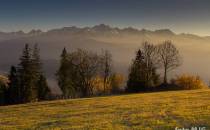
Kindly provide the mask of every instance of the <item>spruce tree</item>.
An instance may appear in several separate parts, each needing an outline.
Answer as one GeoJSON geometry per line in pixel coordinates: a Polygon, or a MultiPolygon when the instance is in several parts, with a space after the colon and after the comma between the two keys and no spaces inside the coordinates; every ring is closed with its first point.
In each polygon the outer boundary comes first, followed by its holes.
{"type": "Polygon", "coordinates": [[[40,49],[38,48],[38,44],[35,44],[33,50],[32,59],[32,63],[34,78],[35,88],[33,90],[34,94],[36,94],[38,100],[45,100],[50,91],[48,87],[46,79],[43,74],[42,69],[42,65],[40,57],[40,49]]]}
{"type": "Polygon", "coordinates": [[[128,91],[134,92],[143,91],[147,91],[152,90],[158,85],[159,81],[159,76],[156,72],[156,71],[159,66],[158,57],[157,58],[158,54],[157,47],[152,44],[148,42],[144,42],[143,41],[142,46],[138,51],[131,67],[129,76],[127,84],[127,87],[128,91]]]}
{"type": "Polygon", "coordinates": [[[42,75],[41,75],[38,81],[38,85],[37,83],[38,87],[38,97],[39,101],[42,100],[46,100],[49,95],[50,91],[49,87],[48,86],[46,78],[42,75]]]}
{"type": "Polygon", "coordinates": [[[7,101],[6,100],[6,96],[7,98],[6,93],[7,93],[5,84],[0,80],[0,106],[3,105],[5,105],[7,101]]]}
{"type": "Polygon", "coordinates": [[[144,61],[144,57],[142,51],[139,49],[137,52],[136,57],[131,66],[129,75],[128,79],[127,86],[126,90],[129,92],[137,92],[143,90],[145,90],[145,85],[146,87],[145,81],[146,77],[145,73],[145,69],[146,65],[144,61]]]}
{"type": "Polygon", "coordinates": [[[32,58],[33,66],[33,70],[36,77],[35,78],[39,79],[39,78],[42,73],[42,65],[40,57],[40,49],[38,48],[38,44],[35,44],[33,50],[32,58]]]}
{"type": "Polygon", "coordinates": [[[47,85],[46,79],[43,74],[42,72],[41,59],[40,61],[39,49],[37,44],[36,43],[32,52],[32,50],[27,43],[25,46],[23,50],[22,55],[20,58],[20,62],[17,68],[13,66],[11,68],[9,78],[9,82],[10,80],[9,86],[7,90],[7,102],[10,104],[24,103],[29,102],[33,102],[39,100],[44,100],[46,96],[49,92],[49,89],[47,85]]]}
{"type": "Polygon", "coordinates": [[[32,66],[32,71],[33,75],[31,76],[33,76],[34,86],[32,93],[33,96],[37,98],[35,99],[39,99],[39,89],[41,88],[38,88],[43,86],[39,86],[39,82],[42,74],[42,69],[41,71],[42,65],[41,67],[40,53],[39,55],[40,49],[38,48],[38,44],[35,44],[33,50],[31,60],[32,60],[32,64],[31,68],[32,66]]]}
{"type": "Polygon", "coordinates": [[[35,91],[36,87],[36,85],[34,79],[35,75],[34,70],[32,58],[31,49],[30,49],[28,44],[26,44],[23,50],[23,51],[22,55],[20,59],[19,70],[20,80],[20,84],[21,88],[20,89],[22,90],[21,97],[23,103],[25,102],[29,102],[36,101],[37,97],[37,92],[35,91]]]}
{"type": "Polygon", "coordinates": [[[18,74],[16,68],[17,67],[11,66],[9,77],[8,76],[10,83],[9,81],[8,87],[9,85],[8,89],[7,93],[8,91],[7,102],[10,104],[16,104],[21,102],[20,99],[21,91],[23,90],[20,90],[19,79],[18,74]]]}
{"type": "Polygon", "coordinates": [[[64,48],[61,55],[60,64],[59,70],[58,70],[56,75],[57,77],[58,83],[60,87],[61,91],[62,90],[64,98],[67,98],[69,96],[68,91],[68,72],[67,74],[68,69],[68,65],[67,54],[68,56],[66,49],[67,48],[64,48]]]}

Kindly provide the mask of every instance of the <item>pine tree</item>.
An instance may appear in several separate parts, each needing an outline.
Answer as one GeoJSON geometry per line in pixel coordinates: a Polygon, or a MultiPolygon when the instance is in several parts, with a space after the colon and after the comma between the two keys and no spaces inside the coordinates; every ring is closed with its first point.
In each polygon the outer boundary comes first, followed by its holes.
{"type": "Polygon", "coordinates": [[[42,74],[42,66],[40,56],[39,52],[40,54],[40,49],[38,48],[38,44],[35,44],[33,49],[32,56],[32,68],[33,78],[34,84],[35,84],[32,93],[33,91],[32,95],[34,95],[34,99],[36,96],[36,99],[39,99],[39,91],[40,87],[46,87],[44,86],[40,86],[39,81],[40,83],[40,78],[43,78],[40,76],[44,76],[42,74]]]}
{"type": "Polygon", "coordinates": [[[41,75],[38,81],[38,97],[39,101],[42,100],[46,100],[47,98],[48,95],[49,97],[50,90],[47,84],[46,78],[42,75],[41,75]]]}
{"type": "Polygon", "coordinates": [[[18,74],[16,68],[17,67],[11,66],[9,77],[9,81],[10,81],[8,85],[9,85],[8,89],[7,93],[8,91],[7,102],[10,104],[16,104],[21,102],[20,100],[20,96],[21,92],[19,82],[18,83],[19,79],[18,74]]]}
{"type": "Polygon", "coordinates": [[[69,96],[68,91],[68,75],[67,77],[68,73],[67,75],[68,68],[68,64],[67,55],[68,55],[66,49],[67,48],[64,48],[61,55],[60,65],[59,70],[58,70],[56,75],[58,80],[58,84],[59,84],[61,90],[62,90],[64,98],[67,98],[69,96]]]}
{"type": "Polygon", "coordinates": [[[130,70],[129,79],[127,84],[128,88],[126,88],[130,91],[136,92],[141,91],[146,91],[153,90],[159,82],[159,76],[156,72],[156,71],[159,66],[158,57],[157,58],[158,54],[157,47],[152,44],[148,42],[144,42],[143,41],[142,46],[138,51],[136,55],[136,58],[133,63],[130,70]]]}
{"type": "Polygon", "coordinates": [[[6,94],[7,92],[6,91],[6,87],[4,83],[4,81],[3,83],[0,79],[0,106],[3,105],[5,105],[7,101],[6,100],[6,96],[7,98],[6,94]]]}
{"type": "Polygon", "coordinates": [[[31,49],[30,49],[28,44],[26,44],[23,50],[23,53],[20,59],[20,62],[18,70],[19,71],[20,79],[20,88],[22,91],[21,95],[21,99],[23,103],[25,102],[29,102],[36,101],[37,99],[37,92],[35,92],[36,85],[34,79],[35,75],[34,71],[32,58],[31,49]]]}
{"type": "Polygon", "coordinates": [[[39,100],[45,100],[50,91],[48,86],[47,83],[46,79],[43,74],[42,69],[42,65],[40,57],[40,49],[38,48],[38,44],[35,44],[34,47],[32,57],[32,64],[34,77],[35,87],[33,91],[35,93],[36,93],[38,101],[39,100]]]}
{"type": "Polygon", "coordinates": [[[25,44],[25,46],[23,50],[22,55],[20,58],[20,62],[17,68],[13,66],[11,68],[9,78],[9,82],[10,80],[9,86],[7,90],[7,103],[12,104],[31,102],[33,102],[39,100],[43,100],[49,92],[50,91],[47,84],[46,79],[43,74],[42,72],[41,59],[40,61],[39,49],[37,44],[35,44],[33,51],[31,49],[28,44],[25,44]]]}
{"type": "Polygon", "coordinates": [[[131,92],[137,92],[143,90],[145,90],[145,78],[146,80],[145,69],[146,65],[144,61],[144,57],[142,51],[139,49],[137,52],[135,60],[134,60],[132,65],[131,66],[129,75],[127,85],[126,91],[131,92]]]}
{"type": "Polygon", "coordinates": [[[39,78],[42,73],[42,65],[40,57],[40,53],[39,55],[40,51],[39,47],[38,49],[38,44],[35,44],[34,47],[32,56],[33,66],[34,73],[37,79],[39,79],[39,78]]]}

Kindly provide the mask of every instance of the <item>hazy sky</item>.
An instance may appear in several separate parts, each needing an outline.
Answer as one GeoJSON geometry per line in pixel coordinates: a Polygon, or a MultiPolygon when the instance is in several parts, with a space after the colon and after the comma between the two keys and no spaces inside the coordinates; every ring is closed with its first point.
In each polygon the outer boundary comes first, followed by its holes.
{"type": "Polygon", "coordinates": [[[144,28],[153,30],[163,28],[169,28],[177,33],[183,32],[188,33],[192,33],[202,35],[210,35],[210,0],[0,0],[0,31],[14,31],[21,30],[28,31],[33,28],[38,29],[48,30],[48,29],[74,25],[81,26],[91,26],[102,23],[108,24],[112,26],[124,27],[131,26],[139,28],[139,29],[144,28]]]}

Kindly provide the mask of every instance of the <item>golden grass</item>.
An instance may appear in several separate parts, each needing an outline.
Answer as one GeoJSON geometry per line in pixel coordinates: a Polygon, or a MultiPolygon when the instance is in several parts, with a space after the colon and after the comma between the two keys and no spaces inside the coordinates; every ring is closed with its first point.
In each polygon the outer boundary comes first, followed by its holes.
{"type": "Polygon", "coordinates": [[[139,94],[132,94],[128,95],[104,97],[80,99],[68,100],[62,100],[18,105],[0,107],[0,130],[30,129],[57,130],[63,129],[74,130],[83,130],[81,129],[90,130],[119,130],[123,129],[128,130],[134,129],[135,130],[169,130],[178,127],[205,126],[210,129],[210,89],[204,90],[197,90],[179,91],[163,92],[139,94]]]}

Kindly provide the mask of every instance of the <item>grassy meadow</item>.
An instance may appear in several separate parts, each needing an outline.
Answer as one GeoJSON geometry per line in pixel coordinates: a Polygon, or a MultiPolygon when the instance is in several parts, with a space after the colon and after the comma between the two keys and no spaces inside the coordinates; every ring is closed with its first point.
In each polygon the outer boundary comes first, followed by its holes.
{"type": "Polygon", "coordinates": [[[203,126],[210,128],[210,89],[205,89],[203,90],[175,91],[137,94],[133,94],[118,96],[100,97],[68,100],[46,101],[47,102],[31,103],[22,105],[4,106],[0,107],[0,130],[30,129],[57,130],[63,129],[72,130],[134,130],[168,130],[175,129],[175,127],[180,127],[203,126]]]}

